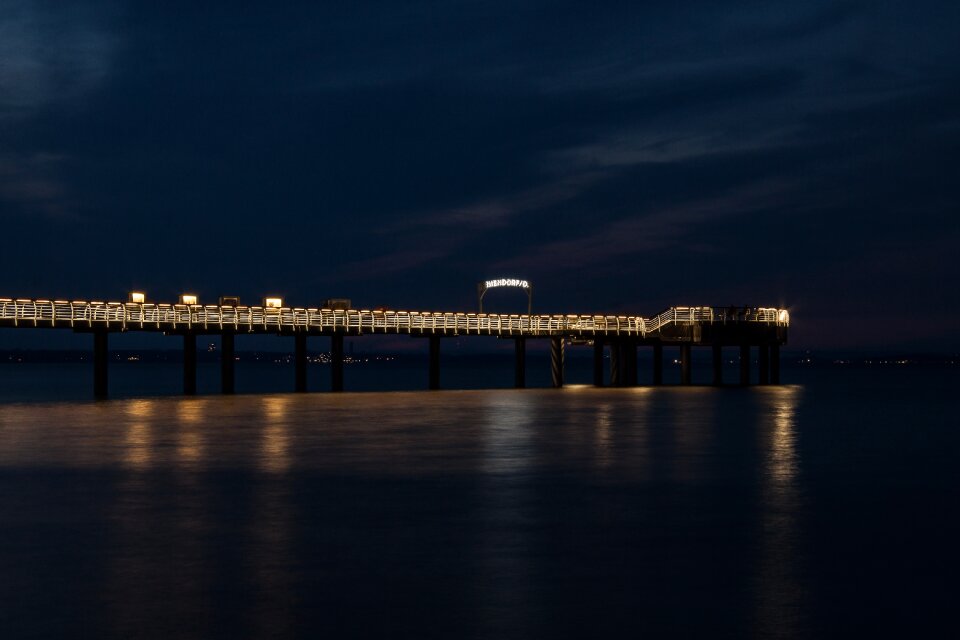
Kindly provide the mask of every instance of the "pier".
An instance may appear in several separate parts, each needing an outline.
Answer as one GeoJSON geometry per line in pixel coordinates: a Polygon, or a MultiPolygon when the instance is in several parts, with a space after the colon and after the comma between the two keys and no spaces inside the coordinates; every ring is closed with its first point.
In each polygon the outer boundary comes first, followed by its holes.
{"type": "Polygon", "coordinates": [[[552,386],[559,388],[564,385],[564,355],[568,344],[593,344],[593,384],[604,386],[604,356],[609,352],[610,386],[627,387],[638,385],[638,348],[652,349],[653,385],[663,384],[663,347],[679,347],[682,385],[692,385],[692,349],[711,348],[713,363],[711,384],[724,385],[722,361],[725,346],[740,350],[739,385],[751,384],[751,354],[757,354],[759,384],[780,384],[780,347],[786,343],[790,317],[786,309],[763,307],[672,307],[653,317],[617,315],[531,315],[284,307],[279,299],[267,299],[265,306],[242,306],[224,298],[219,305],[190,304],[152,304],[141,300],[130,302],[69,301],[34,299],[0,299],[0,326],[21,329],[65,329],[92,335],[95,398],[108,397],[108,347],[110,334],[138,331],[181,337],[183,344],[183,390],[186,395],[196,394],[197,336],[219,335],[221,340],[221,391],[226,394],[234,393],[236,336],[252,334],[269,334],[294,338],[295,392],[307,391],[307,347],[309,338],[329,338],[332,368],[331,391],[343,391],[344,338],[381,334],[407,335],[426,339],[429,358],[426,386],[432,390],[441,388],[440,353],[443,338],[473,336],[513,339],[515,347],[515,387],[526,387],[526,349],[528,340],[548,340],[550,345],[552,386]]]}

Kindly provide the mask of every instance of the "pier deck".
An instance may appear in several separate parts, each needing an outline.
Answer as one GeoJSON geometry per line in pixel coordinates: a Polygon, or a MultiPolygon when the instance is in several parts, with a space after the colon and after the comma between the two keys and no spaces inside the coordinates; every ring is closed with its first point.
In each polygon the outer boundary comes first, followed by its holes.
{"type": "Polygon", "coordinates": [[[54,328],[94,334],[94,396],[107,396],[107,337],[110,333],[140,331],[182,336],[184,341],[184,393],[196,393],[196,336],[213,334],[223,336],[222,391],[233,393],[234,337],[248,333],[295,336],[296,391],[306,391],[306,337],[327,335],[331,340],[333,391],[343,390],[343,338],[377,334],[411,335],[428,338],[430,358],[429,389],[439,388],[440,339],[448,336],[491,336],[516,340],[516,387],[525,385],[525,344],[527,339],[550,339],[553,386],[563,386],[564,347],[567,341],[593,343],[595,352],[594,383],[602,387],[604,348],[610,348],[610,383],[615,386],[637,385],[636,347],[654,347],[654,384],[662,381],[662,347],[680,345],[683,384],[690,384],[691,346],[711,346],[714,351],[714,384],[722,384],[722,346],[738,346],[741,359],[741,384],[749,384],[750,348],[757,347],[760,384],[779,383],[779,347],[786,342],[790,318],[787,310],[769,307],[672,307],[655,316],[558,314],[532,315],[307,308],[185,304],[166,304],[0,298],[0,326],[24,329],[54,328]]]}

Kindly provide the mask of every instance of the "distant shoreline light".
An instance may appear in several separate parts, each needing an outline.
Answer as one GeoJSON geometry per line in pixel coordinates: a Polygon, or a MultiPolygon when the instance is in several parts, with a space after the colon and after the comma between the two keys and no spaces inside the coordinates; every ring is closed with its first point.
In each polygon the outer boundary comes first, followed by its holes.
{"type": "Polygon", "coordinates": [[[484,283],[486,288],[508,287],[518,287],[526,289],[530,288],[529,282],[525,280],[510,278],[501,278],[503,279],[488,280],[484,283]]]}

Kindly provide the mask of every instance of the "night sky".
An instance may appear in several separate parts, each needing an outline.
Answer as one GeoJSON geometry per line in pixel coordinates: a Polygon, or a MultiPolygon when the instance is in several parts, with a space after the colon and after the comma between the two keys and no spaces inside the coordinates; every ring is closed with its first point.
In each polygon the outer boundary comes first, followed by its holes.
{"type": "MultiPolygon", "coordinates": [[[[0,2],[0,296],[118,300],[137,287],[155,301],[172,301],[183,291],[197,292],[205,303],[230,293],[251,304],[274,292],[296,306],[314,306],[327,297],[351,297],[358,308],[474,310],[479,279],[516,276],[533,282],[535,312],[654,314],[671,305],[784,305],[795,318],[790,348],[960,349],[960,169],[960,6],[955,1],[553,2],[314,2],[276,6],[238,2],[0,2]]],[[[516,312],[527,307],[522,292],[498,292],[488,298],[491,309],[516,312]]],[[[0,347],[23,340],[7,330],[0,347]]]]}

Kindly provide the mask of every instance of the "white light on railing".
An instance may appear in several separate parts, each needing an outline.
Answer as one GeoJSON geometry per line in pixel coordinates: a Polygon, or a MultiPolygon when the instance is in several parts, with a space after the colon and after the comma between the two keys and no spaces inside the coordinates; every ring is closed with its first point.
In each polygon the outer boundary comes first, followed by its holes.
{"type": "Polygon", "coordinates": [[[193,294],[180,294],[180,304],[189,305],[198,305],[198,297],[193,294]]]}
{"type": "Polygon", "coordinates": [[[274,308],[278,309],[283,306],[283,302],[282,298],[276,297],[268,297],[263,299],[263,306],[266,308],[274,308]]]}
{"type": "Polygon", "coordinates": [[[779,322],[786,324],[789,323],[789,313],[787,309],[783,309],[779,311],[779,317],[778,315],[779,322]]]}
{"type": "Polygon", "coordinates": [[[137,304],[145,304],[145,293],[141,292],[130,292],[129,297],[129,302],[137,304]]]}

